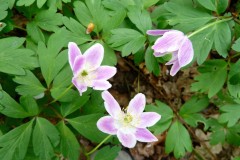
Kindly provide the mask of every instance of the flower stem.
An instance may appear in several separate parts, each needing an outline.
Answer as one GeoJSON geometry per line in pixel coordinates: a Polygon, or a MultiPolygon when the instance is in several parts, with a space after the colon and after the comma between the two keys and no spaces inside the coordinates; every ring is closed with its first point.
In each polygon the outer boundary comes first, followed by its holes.
{"type": "Polygon", "coordinates": [[[26,29],[15,25],[13,25],[13,27],[21,30],[26,31],[26,29]]]}
{"type": "Polygon", "coordinates": [[[223,19],[215,21],[197,30],[188,35],[188,39],[189,38],[202,31],[210,27],[212,27],[212,26],[217,24],[220,23],[231,20],[233,18],[231,17],[229,18],[223,19]]]}
{"type": "Polygon", "coordinates": [[[91,154],[97,150],[103,143],[109,139],[112,135],[107,136],[101,143],[100,143],[92,150],[90,152],[86,153],[87,156],[91,154]]]}
{"type": "Polygon", "coordinates": [[[72,84],[63,92],[61,92],[63,93],[54,100],[50,102],[50,104],[56,102],[58,100],[68,92],[73,86],[73,84],[72,84]]]}

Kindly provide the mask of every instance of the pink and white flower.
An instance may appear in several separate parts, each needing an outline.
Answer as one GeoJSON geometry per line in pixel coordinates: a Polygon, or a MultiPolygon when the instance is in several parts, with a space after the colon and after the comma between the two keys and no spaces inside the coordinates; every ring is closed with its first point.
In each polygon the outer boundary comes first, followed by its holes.
{"type": "Polygon", "coordinates": [[[113,135],[117,135],[118,138],[122,145],[129,148],[133,148],[136,144],[137,141],[144,142],[153,142],[158,140],[146,127],[153,126],[156,122],[160,120],[161,116],[157,113],[153,112],[143,112],[146,103],[146,99],[144,94],[138,93],[130,102],[127,108],[123,111],[120,107],[118,103],[108,91],[104,91],[102,94],[102,98],[104,99],[104,104],[107,112],[111,115],[100,118],[97,123],[97,126],[102,132],[113,135]]]}
{"type": "Polygon", "coordinates": [[[170,53],[172,53],[172,57],[171,60],[165,65],[173,65],[170,71],[170,75],[173,76],[180,70],[180,68],[185,66],[191,62],[193,58],[194,54],[194,53],[191,41],[189,39],[183,32],[175,30],[148,30],[146,34],[156,36],[162,35],[162,37],[158,38],[152,47],[153,51],[154,49],[154,54],[156,57],[160,57],[170,53]]]}
{"type": "Polygon", "coordinates": [[[72,82],[80,92],[80,95],[87,90],[87,87],[91,87],[96,90],[105,90],[110,89],[111,85],[107,80],[112,77],[116,74],[116,69],[115,67],[105,66],[100,66],[102,62],[104,54],[104,49],[102,45],[98,43],[95,44],[91,47],[83,54],[81,52],[76,43],[72,42],[69,42],[68,47],[68,53],[69,63],[71,68],[73,72],[73,75],[72,82]]]}

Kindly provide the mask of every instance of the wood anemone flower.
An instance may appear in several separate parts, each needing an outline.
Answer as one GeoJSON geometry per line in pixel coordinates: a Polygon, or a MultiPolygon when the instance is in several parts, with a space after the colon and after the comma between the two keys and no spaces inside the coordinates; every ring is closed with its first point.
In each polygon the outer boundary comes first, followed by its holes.
{"type": "Polygon", "coordinates": [[[111,85],[107,80],[112,77],[116,74],[116,69],[115,67],[107,66],[100,66],[102,62],[104,54],[104,49],[102,45],[98,43],[97,43],[92,46],[83,54],[81,52],[76,43],[72,42],[69,42],[68,47],[68,53],[69,63],[73,73],[72,83],[74,84],[80,93],[80,95],[87,90],[87,87],[91,87],[96,90],[105,90],[110,89],[111,85]]]}
{"type": "Polygon", "coordinates": [[[146,34],[156,36],[162,35],[162,37],[158,38],[152,47],[153,51],[154,49],[154,54],[156,57],[160,57],[170,53],[172,53],[172,57],[171,60],[165,65],[173,65],[170,71],[170,75],[173,76],[183,67],[190,63],[192,61],[194,54],[192,43],[186,35],[182,32],[175,30],[148,30],[146,34]]]}
{"type": "Polygon", "coordinates": [[[102,98],[104,99],[104,104],[107,111],[110,115],[109,116],[105,116],[99,119],[97,123],[97,126],[102,132],[113,135],[117,135],[118,138],[122,145],[129,148],[133,148],[136,144],[137,141],[144,142],[153,142],[158,140],[146,127],[152,126],[159,121],[161,117],[158,113],[152,112],[143,112],[146,103],[146,99],[144,94],[138,93],[130,102],[126,110],[122,111],[118,103],[108,91],[104,91],[102,94],[102,98]]]}

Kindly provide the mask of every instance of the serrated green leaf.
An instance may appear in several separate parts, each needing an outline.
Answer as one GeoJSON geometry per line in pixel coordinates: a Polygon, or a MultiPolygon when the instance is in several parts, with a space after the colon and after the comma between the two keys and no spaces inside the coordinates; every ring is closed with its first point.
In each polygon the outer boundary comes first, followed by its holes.
{"type": "Polygon", "coordinates": [[[239,76],[237,76],[239,73],[240,61],[239,59],[236,63],[231,65],[230,68],[229,74],[228,77],[228,82],[227,84],[228,90],[231,96],[232,96],[239,99],[240,97],[240,86],[239,81],[240,79],[236,78],[239,76]],[[235,76],[237,77],[234,77],[235,76]]]}
{"type": "Polygon", "coordinates": [[[0,137],[0,155],[1,159],[6,160],[11,160],[16,159],[23,160],[26,154],[28,147],[30,139],[32,132],[32,128],[33,120],[31,120],[31,121],[20,126],[10,131],[6,134],[0,137]]]}
{"type": "Polygon", "coordinates": [[[36,119],[36,123],[33,132],[33,145],[34,153],[42,160],[50,159],[55,155],[54,152],[54,147],[55,147],[59,144],[60,136],[59,138],[59,133],[55,126],[45,119],[40,117],[39,117],[37,118],[36,119]]]}
{"type": "Polygon", "coordinates": [[[0,40],[0,71],[6,73],[20,75],[24,75],[25,73],[24,68],[28,68],[30,69],[38,67],[38,63],[33,51],[29,49],[17,49],[24,43],[25,39],[21,38],[12,37],[10,38],[4,38],[0,40]]]}
{"type": "Polygon", "coordinates": [[[81,116],[74,118],[70,119],[66,119],[73,127],[74,128],[82,135],[90,140],[94,142],[100,143],[107,135],[103,133],[99,130],[98,129],[96,125],[97,121],[104,115],[102,114],[90,114],[88,115],[81,116]]]}
{"type": "Polygon", "coordinates": [[[175,26],[172,28],[177,29],[185,32],[189,32],[193,30],[197,29],[201,27],[208,22],[214,18],[211,14],[201,9],[194,7],[193,7],[192,3],[187,3],[181,4],[180,2],[176,1],[172,2],[172,1],[164,3],[164,6],[167,10],[173,14],[171,17],[169,17],[168,21],[170,25],[175,26]]]}
{"type": "Polygon", "coordinates": [[[231,31],[229,26],[227,22],[224,22],[220,23],[216,25],[215,26],[214,43],[216,49],[219,54],[225,58],[227,57],[228,53],[228,49],[230,48],[231,42],[231,31]]]}
{"type": "Polygon", "coordinates": [[[56,12],[52,10],[44,10],[39,12],[38,13],[35,17],[34,21],[36,24],[37,25],[44,30],[49,31],[56,31],[60,28],[57,26],[62,25],[62,14],[58,13],[54,13],[56,12]]]}
{"type": "Polygon", "coordinates": [[[34,97],[28,96],[24,96],[20,97],[20,103],[25,109],[27,113],[31,116],[35,116],[39,114],[39,109],[38,105],[34,99],[32,98],[34,97]]]}
{"type": "Polygon", "coordinates": [[[161,119],[153,126],[149,128],[152,131],[154,131],[154,134],[159,134],[163,132],[167,129],[168,129],[171,124],[174,114],[173,116],[173,112],[170,107],[163,103],[159,101],[156,101],[156,106],[151,105],[147,105],[145,108],[146,111],[149,112],[155,112],[161,115],[161,119]]]}
{"type": "Polygon", "coordinates": [[[197,59],[198,64],[201,65],[207,58],[213,45],[214,39],[214,27],[209,27],[211,28],[206,29],[199,33],[194,35],[195,36],[190,37],[190,39],[192,42],[194,50],[194,55],[197,59]]]}
{"type": "Polygon", "coordinates": [[[238,121],[240,118],[239,111],[240,113],[240,105],[238,104],[227,104],[221,107],[220,108],[220,109],[223,113],[220,115],[219,120],[220,123],[224,123],[227,122],[227,126],[230,127],[234,126],[238,121]]]}
{"type": "Polygon", "coordinates": [[[62,154],[64,158],[72,160],[77,160],[79,159],[80,151],[80,146],[78,141],[75,136],[69,128],[65,125],[63,121],[62,121],[58,123],[57,128],[59,131],[61,139],[60,142],[60,151],[62,154]]]}
{"type": "Polygon", "coordinates": [[[120,146],[108,147],[110,146],[106,146],[97,151],[96,156],[95,154],[94,160],[111,160],[115,159],[118,155],[118,154],[121,149],[121,147],[120,146]],[[105,154],[108,153],[107,155],[105,154]]]}
{"type": "Polygon", "coordinates": [[[134,54],[141,48],[143,47],[146,40],[146,37],[142,36],[137,38],[136,38],[125,45],[123,46],[122,51],[122,56],[127,56],[131,54],[131,53],[134,54]]]}
{"type": "Polygon", "coordinates": [[[236,146],[240,146],[240,124],[237,124],[233,126],[234,127],[228,128],[228,130],[226,134],[226,141],[231,144],[236,146]]]}
{"type": "Polygon", "coordinates": [[[158,62],[156,58],[153,54],[153,50],[149,47],[148,47],[145,54],[145,60],[146,66],[149,71],[154,73],[154,75],[158,76],[160,73],[160,67],[158,62]]]}
{"type": "Polygon", "coordinates": [[[206,96],[202,97],[196,97],[194,96],[183,105],[180,110],[179,114],[185,121],[187,123],[191,126],[193,127],[197,127],[199,121],[205,124],[205,119],[199,112],[201,111],[208,106],[209,102],[209,100],[206,96]]]}
{"type": "Polygon", "coordinates": [[[129,12],[127,14],[129,18],[135,25],[143,34],[146,34],[146,31],[150,29],[151,29],[152,25],[152,23],[149,12],[148,12],[145,10],[141,10],[136,7],[129,7],[129,12]]]}
{"type": "Polygon", "coordinates": [[[166,140],[165,143],[166,149],[165,147],[166,153],[168,153],[173,152],[175,157],[178,158],[182,157],[184,156],[186,151],[191,152],[192,150],[192,142],[189,134],[187,130],[180,122],[177,121],[173,123],[173,124],[170,128],[167,134],[166,140]]]}
{"type": "Polygon", "coordinates": [[[240,52],[240,38],[238,38],[234,43],[232,46],[232,49],[238,52],[240,52]]]}
{"type": "Polygon", "coordinates": [[[17,86],[16,91],[17,92],[21,95],[25,95],[36,96],[40,94],[44,93],[45,89],[46,90],[43,86],[31,71],[27,70],[26,71],[26,75],[21,76],[17,76],[12,80],[17,83],[21,85],[19,86],[17,86]]]}
{"type": "Polygon", "coordinates": [[[89,95],[85,95],[87,94],[80,96],[82,97],[77,96],[79,97],[73,101],[72,101],[69,103],[61,103],[62,105],[60,106],[60,110],[61,114],[65,117],[69,115],[82,107],[89,99],[89,95]]]}
{"type": "Polygon", "coordinates": [[[11,97],[4,91],[3,92],[3,96],[0,100],[0,104],[3,108],[0,112],[5,115],[9,117],[16,118],[25,118],[29,116],[29,115],[20,104],[19,104],[11,97]]]}
{"type": "Polygon", "coordinates": [[[224,84],[227,77],[227,63],[223,60],[208,60],[210,61],[206,61],[201,67],[200,65],[199,69],[198,69],[201,74],[197,76],[194,79],[198,82],[193,83],[191,87],[191,90],[194,91],[198,91],[203,92],[208,91],[208,97],[210,98],[216,94],[217,94],[224,84]]]}
{"type": "Polygon", "coordinates": [[[35,43],[39,43],[37,42],[41,41],[45,43],[45,38],[43,33],[39,27],[38,28],[36,22],[32,21],[32,22],[27,23],[27,28],[26,26],[27,32],[28,34],[35,43]]]}

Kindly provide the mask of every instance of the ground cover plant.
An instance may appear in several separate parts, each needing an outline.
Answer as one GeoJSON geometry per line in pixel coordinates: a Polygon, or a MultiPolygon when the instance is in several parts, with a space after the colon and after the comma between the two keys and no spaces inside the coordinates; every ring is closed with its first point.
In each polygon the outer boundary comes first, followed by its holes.
{"type": "Polygon", "coordinates": [[[107,160],[122,159],[134,159],[138,160],[149,159],[197,159],[204,160],[231,159],[236,160],[240,159],[240,33],[240,22],[239,18],[240,2],[231,0],[0,0],[0,143],[0,159],[5,160],[75,160],[82,159],[107,160]]]}

